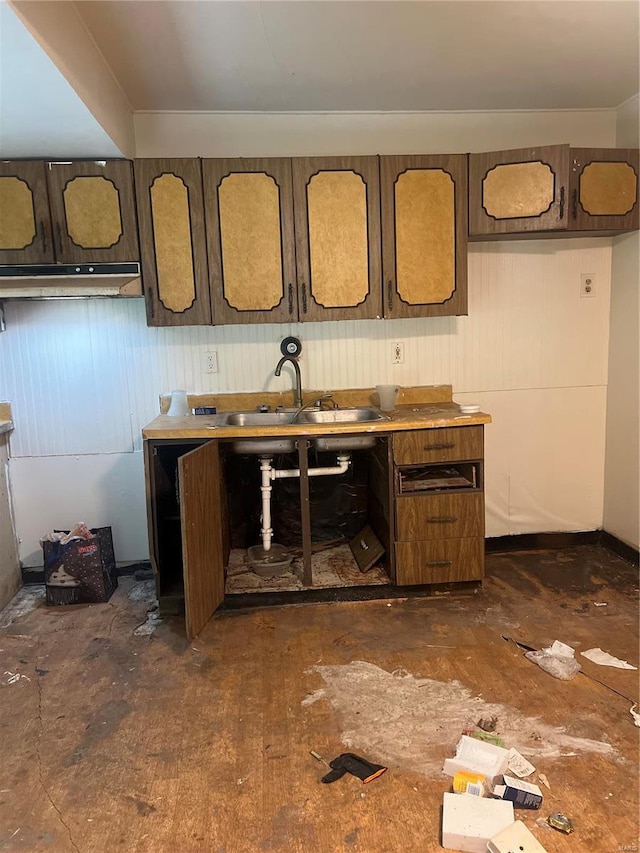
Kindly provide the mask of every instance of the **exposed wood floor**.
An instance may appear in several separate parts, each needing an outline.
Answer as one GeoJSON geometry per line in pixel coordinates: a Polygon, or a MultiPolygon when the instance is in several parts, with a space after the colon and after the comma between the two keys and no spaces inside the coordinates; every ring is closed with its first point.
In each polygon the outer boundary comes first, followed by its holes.
{"type": "MultiPolygon", "coordinates": [[[[453,756],[460,729],[492,711],[508,744],[520,747],[551,783],[540,812],[517,811],[548,851],[633,851],[638,845],[638,732],[629,713],[631,702],[581,673],[570,681],[558,681],[524,658],[521,650],[501,634],[540,648],[559,638],[581,651],[596,646],[638,665],[637,571],[601,548],[585,546],[568,550],[490,556],[484,589],[468,596],[306,605],[225,613],[213,619],[193,644],[183,638],[180,621],[158,624],[147,618],[149,586],[125,578],[109,604],[63,608],[35,607],[0,630],[0,851],[74,853],[244,853],[275,851],[391,853],[439,851],[442,795],[451,782],[438,771],[445,757],[453,756]],[[329,786],[319,783],[324,768],[308,755],[311,748],[328,758],[350,750],[389,765],[389,772],[365,787],[350,775],[329,786]],[[567,837],[543,823],[551,811],[563,811],[574,820],[575,833],[567,837]]],[[[596,666],[578,655],[585,670],[630,699],[638,696],[638,673],[596,666]]]]}

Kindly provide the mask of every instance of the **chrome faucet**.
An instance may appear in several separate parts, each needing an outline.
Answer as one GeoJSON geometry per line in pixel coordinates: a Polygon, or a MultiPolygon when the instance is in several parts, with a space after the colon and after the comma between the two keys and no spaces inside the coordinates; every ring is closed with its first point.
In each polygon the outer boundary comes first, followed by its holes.
{"type": "MultiPolygon", "coordinates": [[[[313,407],[321,409],[323,401],[330,400],[332,399],[332,393],[327,393],[318,397],[299,407],[292,418],[291,423],[295,423],[301,412],[305,410],[313,407]]],[[[334,408],[338,408],[337,407],[334,403],[334,408]]]]}
{"type": "Polygon", "coordinates": [[[290,362],[293,366],[295,374],[295,387],[293,388],[294,398],[294,407],[302,407],[302,386],[300,369],[297,358],[289,356],[283,356],[279,361],[275,370],[275,376],[280,376],[282,367],[286,362],[290,362]]]}

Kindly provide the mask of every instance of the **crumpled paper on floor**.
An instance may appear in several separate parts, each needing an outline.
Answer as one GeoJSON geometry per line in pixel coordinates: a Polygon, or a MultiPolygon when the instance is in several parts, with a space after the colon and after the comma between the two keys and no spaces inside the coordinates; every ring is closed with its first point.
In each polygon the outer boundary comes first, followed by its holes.
{"type": "Polygon", "coordinates": [[[637,668],[626,661],[619,659],[604,651],[598,647],[599,648],[593,648],[581,653],[583,656],[597,664],[607,666],[630,670],[636,670],[637,668]]]}

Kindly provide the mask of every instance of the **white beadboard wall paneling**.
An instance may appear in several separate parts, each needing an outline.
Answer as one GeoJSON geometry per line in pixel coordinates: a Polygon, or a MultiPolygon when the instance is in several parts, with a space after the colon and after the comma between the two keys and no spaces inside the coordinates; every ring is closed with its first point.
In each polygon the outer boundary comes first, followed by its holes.
{"type": "Polygon", "coordinates": [[[73,456],[55,456],[35,458],[10,458],[9,472],[20,558],[23,567],[41,566],[43,562],[40,539],[46,533],[56,528],[67,529],[82,520],[91,527],[108,526],[112,528],[116,560],[120,562],[138,561],[148,558],[148,548],[143,459],[141,453],[127,453],[73,456]]]}
{"type": "Polygon", "coordinates": [[[19,430],[15,431],[12,441],[12,456],[33,456],[75,453],[106,453],[130,451],[133,447],[126,389],[126,365],[118,334],[114,334],[111,300],[78,299],[65,301],[31,302],[10,302],[7,306],[7,327],[3,341],[3,396],[12,401],[19,430]]]}
{"type": "Polygon", "coordinates": [[[615,147],[616,110],[600,110],[464,112],[322,113],[241,113],[137,112],[134,116],[137,157],[258,157],[360,155],[422,153],[463,153],[568,143],[580,147],[615,147]]]}

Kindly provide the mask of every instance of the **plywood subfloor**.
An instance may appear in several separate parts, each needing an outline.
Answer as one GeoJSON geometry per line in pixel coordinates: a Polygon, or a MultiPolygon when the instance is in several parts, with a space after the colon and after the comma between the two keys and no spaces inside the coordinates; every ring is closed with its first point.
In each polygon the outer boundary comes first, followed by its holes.
{"type": "MultiPolygon", "coordinates": [[[[389,584],[389,578],[382,567],[375,566],[366,572],[361,572],[347,543],[342,543],[325,549],[318,549],[312,555],[312,588],[317,589],[344,588],[354,586],[365,586],[389,584]]],[[[282,574],[270,577],[264,577],[252,571],[247,556],[247,551],[239,549],[231,549],[224,591],[228,594],[238,594],[242,593],[295,591],[304,589],[302,560],[300,551],[292,549],[290,553],[294,555],[290,568],[282,574]]]]}
{"type": "Polygon", "coordinates": [[[109,604],[48,609],[33,595],[34,609],[16,608],[14,620],[0,630],[0,850],[15,853],[106,853],[251,853],[263,851],[422,853],[439,850],[440,808],[450,781],[439,773],[443,759],[453,754],[460,729],[492,709],[507,740],[525,751],[550,782],[541,811],[518,813],[550,853],[598,853],[632,848],[638,844],[638,734],[628,710],[638,691],[638,672],[600,668],[582,659],[585,672],[611,684],[617,694],[583,674],[570,681],[557,681],[530,662],[505,635],[541,647],[558,638],[581,650],[597,646],[633,663],[638,663],[637,572],[599,548],[583,547],[568,551],[488,557],[488,579],[475,596],[307,605],[225,613],[213,619],[194,642],[186,642],[180,621],[160,623],[148,607],[153,584],[124,580],[109,604]],[[319,782],[324,768],[309,756],[310,748],[329,758],[349,749],[389,765],[389,772],[368,786],[349,776],[327,787],[319,782]],[[543,823],[550,811],[564,811],[575,821],[575,834],[566,837],[543,823]]]}

